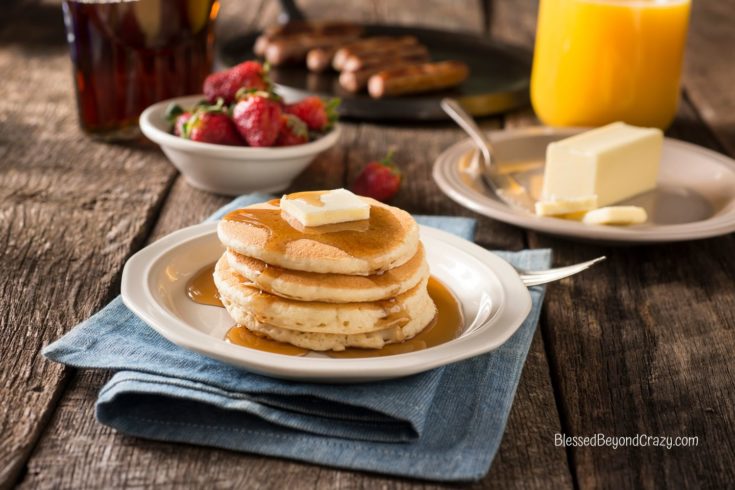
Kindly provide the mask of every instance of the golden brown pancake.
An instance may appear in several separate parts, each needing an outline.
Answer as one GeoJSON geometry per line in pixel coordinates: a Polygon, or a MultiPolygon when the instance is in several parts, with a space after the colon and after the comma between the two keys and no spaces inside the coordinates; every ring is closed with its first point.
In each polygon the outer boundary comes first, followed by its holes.
{"type": "Polygon", "coordinates": [[[347,335],[356,334],[363,334],[395,327],[402,327],[428,315],[429,319],[420,326],[425,327],[434,315],[435,308],[426,288],[427,278],[411,289],[391,299],[373,302],[345,303],[306,302],[283,298],[257,289],[246,279],[233,270],[224,256],[215,265],[214,280],[224,304],[235,321],[240,325],[264,324],[298,332],[347,335]]]}
{"type": "Polygon", "coordinates": [[[359,276],[329,273],[325,274],[292,270],[269,265],[259,260],[239,254],[231,249],[224,254],[231,268],[252,282],[257,287],[272,294],[287,298],[303,301],[314,301],[336,303],[378,301],[396,296],[414,287],[430,275],[422,245],[418,252],[406,263],[382,273],[368,276],[359,276]]]}
{"type": "MultiPolygon", "coordinates": [[[[250,316],[246,316],[241,324],[252,331],[260,333],[273,340],[290,344],[306,349],[317,351],[341,351],[351,347],[374,349],[379,349],[388,344],[396,343],[411,339],[423,331],[433,320],[435,313],[435,308],[426,308],[419,313],[419,317],[413,319],[402,327],[397,326],[372,332],[360,334],[338,334],[303,332],[277,327],[259,322],[250,316]]],[[[229,306],[228,310],[234,311],[236,307],[229,306]]]]}
{"type": "Polygon", "coordinates": [[[242,255],[257,259],[268,264],[299,271],[355,275],[371,275],[397,267],[409,261],[417,252],[419,242],[418,226],[412,217],[404,211],[365,197],[371,206],[371,219],[305,229],[283,215],[276,201],[254,205],[228,213],[218,224],[218,235],[222,243],[230,249],[242,255]]]}

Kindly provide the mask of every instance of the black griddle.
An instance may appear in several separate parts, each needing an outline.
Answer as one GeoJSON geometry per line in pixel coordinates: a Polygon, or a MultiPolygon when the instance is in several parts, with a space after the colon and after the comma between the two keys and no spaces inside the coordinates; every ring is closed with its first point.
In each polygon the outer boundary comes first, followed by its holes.
{"type": "MultiPolygon", "coordinates": [[[[448,119],[438,103],[445,97],[456,98],[474,117],[501,113],[528,105],[531,56],[527,51],[477,36],[448,31],[395,25],[365,25],[365,36],[384,35],[392,36],[413,35],[428,47],[432,59],[437,61],[451,59],[465,62],[470,68],[470,77],[460,86],[444,91],[380,99],[373,99],[366,93],[353,94],[342,89],[338,82],[338,73],[331,71],[318,74],[310,72],[303,63],[271,67],[271,78],[282,95],[298,97],[317,95],[324,97],[339,97],[342,101],[340,108],[340,117],[370,120],[430,121],[448,119]]],[[[229,40],[219,51],[220,62],[230,66],[248,59],[256,59],[251,47],[259,33],[254,33],[229,40]]],[[[279,19],[302,19],[303,15],[288,1],[281,1],[284,14],[279,19]]]]}

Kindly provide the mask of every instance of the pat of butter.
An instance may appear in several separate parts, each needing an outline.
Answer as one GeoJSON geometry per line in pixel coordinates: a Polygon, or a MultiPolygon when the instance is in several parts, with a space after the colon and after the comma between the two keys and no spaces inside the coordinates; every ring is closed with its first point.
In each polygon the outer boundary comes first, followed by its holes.
{"type": "Polygon", "coordinates": [[[588,131],[548,145],[542,194],[544,200],[574,199],[597,194],[598,206],[606,206],[626,199],[635,195],[655,188],[660,163],[663,138],[662,132],[655,128],[639,128],[619,122],[588,131]]]}
{"type": "Polygon", "coordinates": [[[587,212],[581,220],[586,224],[613,225],[627,225],[644,223],[647,219],[647,214],[644,208],[633,206],[612,206],[597,209],[587,212]]]}
{"type": "Polygon", "coordinates": [[[598,206],[597,195],[595,195],[566,199],[556,199],[544,201],[539,201],[535,203],[535,210],[537,215],[542,216],[551,216],[562,215],[586,211],[594,209],[598,206]]]}
{"type": "Polygon", "coordinates": [[[348,190],[342,188],[337,190],[301,192],[283,196],[279,203],[283,212],[287,213],[304,226],[317,226],[369,219],[370,215],[370,204],[348,190]]]}

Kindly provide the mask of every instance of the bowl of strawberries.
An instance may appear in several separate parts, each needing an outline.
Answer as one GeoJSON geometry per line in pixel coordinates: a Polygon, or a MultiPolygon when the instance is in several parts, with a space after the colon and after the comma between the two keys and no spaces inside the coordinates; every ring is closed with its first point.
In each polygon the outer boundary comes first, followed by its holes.
{"type": "Polygon", "coordinates": [[[276,93],[267,76],[267,68],[256,62],[248,61],[227,70],[211,74],[205,81],[202,95],[186,96],[159,102],[147,108],[140,116],[140,127],[145,136],[159,145],[168,158],[191,186],[210,192],[233,195],[257,191],[264,192],[276,192],[288,187],[292,180],[308,166],[318,154],[333,146],[339,138],[336,112],[338,100],[325,101],[317,97],[307,97],[301,100],[288,103],[276,93]]]}

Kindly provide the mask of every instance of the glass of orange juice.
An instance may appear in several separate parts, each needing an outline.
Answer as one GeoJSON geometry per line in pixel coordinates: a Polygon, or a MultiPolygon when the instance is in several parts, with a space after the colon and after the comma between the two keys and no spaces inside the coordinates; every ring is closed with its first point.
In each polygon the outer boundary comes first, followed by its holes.
{"type": "Polygon", "coordinates": [[[597,126],[620,120],[638,126],[666,128],[674,119],[679,97],[680,80],[691,0],[540,0],[531,85],[531,100],[537,115],[545,124],[557,126],[597,126]]]}

